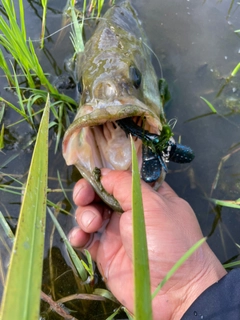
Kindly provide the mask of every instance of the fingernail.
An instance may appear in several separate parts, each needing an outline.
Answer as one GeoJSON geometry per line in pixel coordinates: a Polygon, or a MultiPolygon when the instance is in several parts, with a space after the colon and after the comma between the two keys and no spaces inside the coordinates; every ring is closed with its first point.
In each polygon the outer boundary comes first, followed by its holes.
{"type": "Polygon", "coordinates": [[[73,190],[73,200],[75,200],[83,188],[83,186],[79,185],[81,186],[79,186],[73,190]]]}
{"type": "Polygon", "coordinates": [[[101,170],[101,175],[104,176],[108,174],[108,173],[112,171],[112,170],[108,168],[104,168],[102,169],[101,170]]]}
{"type": "Polygon", "coordinates": [[[71,241],[79,231],[81,229],[78,227],[73,228],[71,231],[70,231],[68,235],[68,239],[70,242],[71,244],[71,241]]]}
{"type": "Polygon", "coordinates": [[[82,215],[81,220],[82,224],[86,227],[88,227],[93,221],[96,217],[97,216],[94,212],[90,211],[85,211],[82,215]]]}

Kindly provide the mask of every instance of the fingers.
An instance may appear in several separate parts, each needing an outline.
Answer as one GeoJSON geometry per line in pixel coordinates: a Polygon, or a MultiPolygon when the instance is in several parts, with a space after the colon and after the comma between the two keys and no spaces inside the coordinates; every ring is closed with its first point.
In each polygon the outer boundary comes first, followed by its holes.
{"type": "Polygon", "coordinates": [[[73,199],[76,205],[79,206],[84,206],[90,203],[94,200],[96,196],[94,190],[88,181],[84,179],[80,179],[76,184],[73,191],[73,199]]]}
{"type": "Polygon", "coordinates": [[[99,201],[99,197],[96,195],[94,190],[90,183],[84,179],[80,179],[76,184],[73,191],[73,199],[75,203],[78,207],[76,211],[75,216],[78,226],[72,229],[69,235],[69,240],[72,245],[76,248],[81,249],[86,248],[90,248],[94,242],[96,247],[96,241],[97,236],[92,234],[100,230],[109,218],[112,211],[105,205],[99,201]]]}
{"type": "Polygon", "coordinates": [[[73,247],[78,248],[82,248],[87,246],[90,241],[91,235],[91,234],[85,232],[78,227],[74,227],[70,232],[68,236],[70,242],[73,247]]]}
{"type": "MultiPolygon", "coordinates": [[[[131,209],[131,192],[132,176],[129,171],[113,171],[109,169],[102,169],[102,176],[101,181],[103,185],[107,192],[111,194],[118,200],[124,211],[131,209]]],[[[73,200],[77,206],[85,206],[89,204],[94,201],[97,202],[100,200],[98,196],[89,182],[84,179],[80,179],[76,184],[74,188],[73,195],[73,200]]],[[[178,197],[172,188],[164,181],[158,191],[160,195],[168,199],[178,197]]],[[[148,185],[142,181],[143,191],[148,192],[152,192],[152,188],[148,185]]]]}
{"type": "Polygon", "coordinates": [[[87,249],[90,253],[93,259],[96,260],[99,243],[99,242],[101,235],[100,233],[87,233],[82,230],[78,227],[74,227],[76,228],[72,229],[68,237],[70,242],[73,247],[80,250],[87,249]]]}
{"type": "MultiPolygon", "coordinates": [[[[131,172],[127,171],[115,171],[117,170],[112,171],[108,169],[102,169],[102,176],[101,180],[102,184],[106,191],[114,196],[119,202],[124,211],[130,210],[132,205],[131,201],[131,197],[132,191],[131,192],[132,180],[132,176],[131,172]]],[[[173,200],[173,198],[179,198],[172,188],[164,181],[157,193],[162,197],[160,198],[165,198],[169,200],[173,200]]],[[[141,181],[141,184],[143,197],[151,197],[155,192],[152,187],[143,181],[141,181]]]]}
{"type": "Polygon", "coordinates": [[[121,171],[105,169],[102,169],[101,172],[102,173],[101,182],[105,190],[116,198],[124,211],[132,210],[131,209],[131,195],[132,175],[130,171],[121,171]]]}
{"type": "MultiPolygon", "coordinates": [[[[88,246],[93,239],[90,235],[100,230],[105,223],[103,223],[110,219],[112,211],[106,205],[99,201],[99,197],[95,193],[93,187],[85,179],[81,179],[76,184],[74,188],[73,195],[74,202],[78,207],[76,211],[76,218],[79,228],[74,228],[69,237],[72,245],[77,248],[82,248],[88,246]]],[[[102,176],[101,181],[105,190],[116,198],[125,212],[131,210],[132,206],[131,196],[132,174],[128,171],[119,171],[106,169],[102,169],[102,176]]],[[[142,191],[146,206],[149,207],[148,201],[151,199],[151,207],[153,205],[152,200],[155,199],[158,206],[160,198],[165,198],[173,201],[173,198],[179,199],[177,195],[165,181],[156,193],[151,187],[142,181],[141,183],[142,187],[142,191]]]]}

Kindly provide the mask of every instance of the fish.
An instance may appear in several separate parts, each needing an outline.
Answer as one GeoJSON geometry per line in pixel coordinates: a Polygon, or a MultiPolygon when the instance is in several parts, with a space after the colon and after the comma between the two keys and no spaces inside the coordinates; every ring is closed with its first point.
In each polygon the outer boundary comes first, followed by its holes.
{"type": "MultiPolygon", "coordinates": [[[[106,192],[100,182],[101,168],[109,168],[113,170],[131,170],[131,144],[128,134],[134,133],[134,129],[125,125],[128,118],[137,127],[134,142],[138,159],[140,173],[146,166],[150,175],[155,173],[150,164],[155,163],[158,172],[150,182],[154,189],[158,189],[165,177],[167,169],[162,170],[159,161],[165,166],[164,150],[157,151],[153,148],[153,144],[147,144],[148,137],[161,137],[164,128],[168,127],[163,108],[163,100],[160,93],[159,81],[152,63],[151,52],[147,43],[147,39],[140,20],[136,11],[127,0],[110,8],[101,19],[91,38],[86,42],[84,51],[77,57],[77,68],[78,90],[81,96],[78,110],[75,119],[65,133],[63,141],[63,156],[68,165],[75,165],[83,177],[91,183],[96,192],[109,207],[118,212],[122,212],[122,208],[114,197],[106,192]],[[142,130],[143,135],[137,133],[142,130]]],[[[168,144],[164,148],[168,148],[168,144]]]]}

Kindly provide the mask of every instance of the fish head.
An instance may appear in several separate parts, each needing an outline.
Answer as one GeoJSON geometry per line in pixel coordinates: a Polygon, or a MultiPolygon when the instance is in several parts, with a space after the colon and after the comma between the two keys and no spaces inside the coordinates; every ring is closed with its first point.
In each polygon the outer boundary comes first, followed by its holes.
{"type": "MultiPolygon", "coordinates": [[[[85,46],[85,50],[77,57],[78,86],[81,97],[79,108],[73,122],[66,132],[63,141],[63,155],[68,165],[74,164],[79,170],[83,177],[89,181],[103,200],[115,210],[120,211],[119,206],[113,201],[113,197],[102,190],[96,180],[96,176],[93,172],[95,168],[109,168],[115,170],[131,170],[131,147],[130,140],[122,129],[117,125],[116,121],[122,119],[130,117],[139,125],[150,132],[156,134],[161,134],[162,125],[166,122],[159,93],[157,76],[152,65],[149,48],[145,44],[146,38],[140,22],[134,9],[127,2],[109,9],[100,22],[95,32],[85,46]]],[[[142,140],[134,139],[140,169],[142,162],[142,140]]],[[[163,171],[155,186],[159,186],[165,175],[163,171]]]]}

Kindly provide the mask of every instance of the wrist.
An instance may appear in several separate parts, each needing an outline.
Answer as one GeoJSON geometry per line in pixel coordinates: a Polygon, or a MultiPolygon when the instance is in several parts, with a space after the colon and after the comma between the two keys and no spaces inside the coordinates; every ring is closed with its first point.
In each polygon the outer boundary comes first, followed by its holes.
{"type": "MultiPolygon", "coordinates": [[[[171,320],[177,320],[181,319],[184,314],[196,299],[208,288],[218,281],[227,274],[226,270],[225,270],[220,262],[212,251],[207,244],[204,244],[205,248],[202,248],[202,253],[204,256],[204,260],[200,259],[199,264],[192,272],[192,276],[189,278],[186,274],[186,283],[176,295],[175,293],[176,301],[176,307],[172,315],[171,320]]],[[[195,261],[196,265],[199,262],[195,261]]]]}

